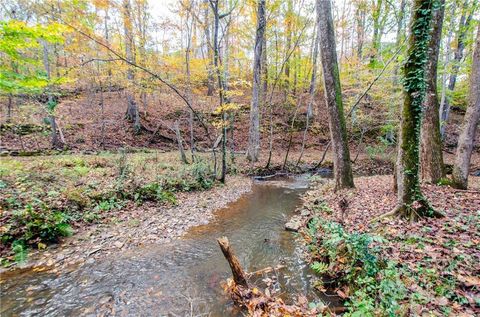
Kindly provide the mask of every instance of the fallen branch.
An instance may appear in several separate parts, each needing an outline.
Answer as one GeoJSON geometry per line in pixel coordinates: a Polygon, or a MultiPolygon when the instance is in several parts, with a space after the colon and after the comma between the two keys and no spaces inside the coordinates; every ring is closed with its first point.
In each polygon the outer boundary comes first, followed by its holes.
{"type": "Polygon", "coordinates": [[[262,274],[269,273],[273,271],[279,270],[285,268],[285,266],[283,265],[279,265],[275,267],[267,267],[263,269],[258,270],[253,272],[247,273],[248,275],[249,276],[262,274]]]}

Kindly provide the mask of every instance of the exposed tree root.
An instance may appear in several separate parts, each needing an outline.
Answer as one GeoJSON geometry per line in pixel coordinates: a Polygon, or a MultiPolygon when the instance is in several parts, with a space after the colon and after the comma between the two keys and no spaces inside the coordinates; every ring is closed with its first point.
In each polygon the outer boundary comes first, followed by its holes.
{"type": "Polygon", "coordinates": [[[410,206],[403,204],[397,204],[394,209],[388,212],[378,216],[371,220],[370,223],[375,223],[382,219],[392,217],[405,218],[411,221],[416,221],[422,218],[441,218],[445,216],[444,214],[432,208],[424,198],[415,202],[410,206]]]}

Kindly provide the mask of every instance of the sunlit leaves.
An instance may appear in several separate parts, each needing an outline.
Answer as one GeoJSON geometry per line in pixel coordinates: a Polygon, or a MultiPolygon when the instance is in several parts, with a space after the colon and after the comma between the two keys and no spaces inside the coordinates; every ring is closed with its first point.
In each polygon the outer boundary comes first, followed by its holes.
{"type": "Polygon", "coordinates": [[[53,23],[46,25],[37,25],[31,26],[21,21],[11,20],[7,22],[0,22],[0,54],[4,56],[1,61],[0,66],[0,92],[9,93],[38,93],[41,89],[49,84],[46,74],[42,68],[36,54],[41,46],[42,42],[53,43],[63,43],[64,38],[62,34],[66,31],[66,27],[57,23],[53,23]]]}

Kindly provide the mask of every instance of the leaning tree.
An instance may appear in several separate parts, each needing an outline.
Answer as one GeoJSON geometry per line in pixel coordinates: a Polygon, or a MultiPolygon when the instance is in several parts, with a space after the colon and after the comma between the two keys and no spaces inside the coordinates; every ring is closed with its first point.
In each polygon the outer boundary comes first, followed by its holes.
{"type": "Polygon", "coordinates": [[[320,35],[320,53],[322,65],[324,84],[325,98],[327,106],[332,148],[334,153],[333,161],[334,165],[335,188],[338,189],[354,187],[354,184],[347,138],[347,134],[343,109],[339,71],[337,59],[333,20],[330,0],[317,0],[316,5],[319,19],[318,28],[320,35]]]}

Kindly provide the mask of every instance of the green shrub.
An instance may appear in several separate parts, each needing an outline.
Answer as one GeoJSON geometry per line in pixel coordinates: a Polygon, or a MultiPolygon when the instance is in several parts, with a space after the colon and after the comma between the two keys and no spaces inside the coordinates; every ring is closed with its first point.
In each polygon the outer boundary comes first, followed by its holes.
{"type": "Polygon", "coordinates": [[[191,170],[192,168],[192,174],[201,189],[208,189],[212,187],[214,183],[214,181],[212,177],[212,170],[209,164],[201,160],[199,160],[192,164],[191,170]]]}
{"type": "Polygon", "coordinates": [[[135,191],[134,196],[134,200],[138,202],[149,201],[156,201],[169,203],[174,204],[176,203],[176,196],[170,191],[162,189],[164,188],[160,184],[155,182],[156,183],[151,183],[140,187],[135,191]]]}
{"type": "Polygon", "coordinates": [[[115,197],[111,197],[108,199],[102,200],[98,202],[94,209],[96,211],[101,211],[105,212],[116,209],[120,209],[124,207],[124,202],[123,202],[119,200],[115,197]]]}
{"type": "Polygon", "coordinates": [[[386,138],[382,137],[378,137],[379,142],[375,145],[370,145],[366,146],[366,150],[367,154],[370,159],[375,159],[388,160],[390,157],[389,149],[391,148],[391,143],[386,138]]]}
{"type": "Polygon", "coordinates": [[[14,253],[14,258],[15,262],[20,263],[22,263],[26,261],[28,253],[27,248],[24,242],[20,240],[17,240],[12,243],[12,250],[14,253]]]}
{"type": "Polygon", "coordinates": [[[2,233],[1,240],[4,244],[12,244],[13,251],[17,254],[20,250],[19,245],[25,246],[36,244],[57,242],[60,237],[72,235],[73,230],[69,224],[70,218],[63,213],[49,209],[45,204],[41,203],[35,206],[30,204],[26,205],[25,208],[18,210],[12,212],[2,233]]]}

